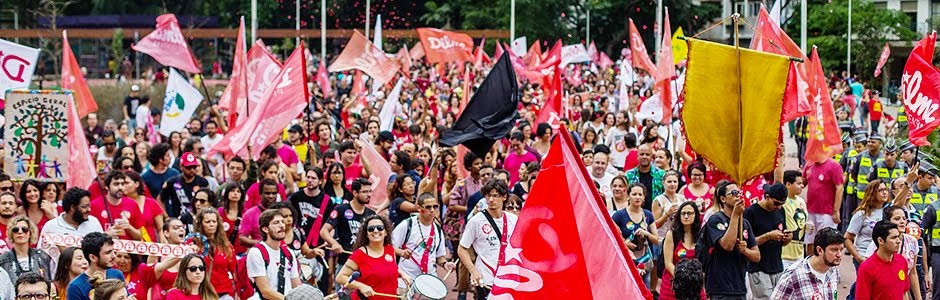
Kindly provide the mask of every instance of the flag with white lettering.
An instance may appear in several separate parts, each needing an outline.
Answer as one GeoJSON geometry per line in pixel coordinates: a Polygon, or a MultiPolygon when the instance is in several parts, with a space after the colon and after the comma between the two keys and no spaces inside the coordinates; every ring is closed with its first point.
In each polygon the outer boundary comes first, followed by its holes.
{"type": "Polygon", "coordinates": [[[471,61],[473,58],[471,52],[474,46],[472,38],[468,34],[454,32],[433,28],[418,28],[417,31],[429,63],[441,63],[455,61],[471,61]]]}
{"type": "Polygon", "coordinates": [[[933,66],[933,55],[936,42],[937,34],[934,32],[929,34],[915,45],[905,66],[901,82],[904,107],[907,115],[909,128],[909,141],[916,146],[931,146],[926,137],[940,125],[940,82],[940,70],[933,66]]]}

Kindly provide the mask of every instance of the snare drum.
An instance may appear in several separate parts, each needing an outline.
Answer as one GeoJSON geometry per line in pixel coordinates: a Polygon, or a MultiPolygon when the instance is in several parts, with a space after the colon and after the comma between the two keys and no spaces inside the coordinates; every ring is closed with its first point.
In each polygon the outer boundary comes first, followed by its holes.
{"type": "Polygon", "coordinates": [[[406,295],[407,299],[431,299],[435,300],[444,299],[447,294],[447,288],[443,281],[433,275],[425,274],[415,277],[411,287],[406,295]]]}

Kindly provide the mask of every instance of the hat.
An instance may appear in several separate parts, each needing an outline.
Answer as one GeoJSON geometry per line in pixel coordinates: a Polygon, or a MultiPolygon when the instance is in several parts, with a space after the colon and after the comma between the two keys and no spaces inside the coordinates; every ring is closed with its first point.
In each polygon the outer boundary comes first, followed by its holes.
{"type": "Polygon", "coordinates": [[[841,142],[844,144],[850,144],[852,141],[851,136],[847,133],[843,133],[841,136],[841,142]]]}
{"type": "Polygon", "coordinates": [[[772,184],[768,184],[764,185],[764,193],[765,197],[767,197],[778,200],[786,200],[788,196],[788,192],[784,184],[780,183],[776,183],[772,184]]]}
{"type": "Polygon", "coordinates": [[[134,92],[138,92],[140,89],[140,87],[136,84],[135,84],[131,86],[131,91],[134,92]]]}
{"type": "Polygon", "coordinates": [[[294,124],[288,130],[288,132],[303,133],[302,127],[300,125],[294,124]]]}
{"type": "Polygon", "coordinates": [[[900,146],[900,150],[902,151],[906,151],[911,150],[911,151],[915,150],[915,146],[908,141],[906,141],[900,146]]]}
{"type": "Polygon", "coordinates": [[[898,148],[896,144],[897,143],[886,143],[884,150],[886,152],[897,152],[898,148]]]}
{"type": "Polygon", "coordinates": [[[324,299],[323,293],[318,289],[309,284],[302,284],[297,287],[290,290],[286,296],[285,294],[285,300],[309,300],[324,299]]]}
{"type": "Polygon", "coordinates": [[[882,142],[884,141],[882,137],[876,132],[872,132],[872,133],[869,138],[869,139],[873,140],[877,140],[882,142]]]}
{"type": "Polygon", "coordinates": [[[196,156],[191,152],[186,152],[181,155],[180,165],[183,167],[189,167],[198,165],[199,163],[196,156]]]}
{"type": "Polygon", "coordinates": [[[395,116],[395,121],[406,121],[408,120],[408,116],[406,114],[400,113],[395,116]]]}
{"type": "Polygon", "coordinates": [[[937,175],[937,167],[931,164],[921,157],[919,160],[920,164],[919,167],[919,171],[922,172],[935,176],[937,175]]]}
{"type": "Polygon", "coordinates": [[[868,135],[863,132],[856,132],[854,137],[855,141],[855,143],[864,143],[868,141],[868,135]]]}
{"type": "Polygon", "coordinates": [[[393,134],[391,132],[387,131],[381,131],[378,135],[377,139],[376,140],[377,144],[378,142],[387,141],[394,142],[395,139],[393,134]]]}

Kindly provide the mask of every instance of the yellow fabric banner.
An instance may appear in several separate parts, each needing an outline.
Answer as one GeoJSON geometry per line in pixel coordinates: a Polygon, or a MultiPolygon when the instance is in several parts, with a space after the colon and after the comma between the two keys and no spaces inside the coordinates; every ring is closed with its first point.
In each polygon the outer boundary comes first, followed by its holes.
{"type": "Polygon", "coordinates": [[[772,171],[774,167],[780,134],[780,123],[784,95],[790,66],[788,57],[694,39],[688,39],[689,59],[684,91],[685,96],[682,117],[687,138],[693,150],[702,155],[739,184],[755,176],[772,171]]]}
{"type": "Polygon", "coordinates": [[[674,64],[678,64],[682,61],[688,59],[688,47],[686,42],[679,39],[680,36],[685,38],[685,35],[681,26],[679,26],[672,36],[671,44],[672,46],[673,58],[674,64]]]}

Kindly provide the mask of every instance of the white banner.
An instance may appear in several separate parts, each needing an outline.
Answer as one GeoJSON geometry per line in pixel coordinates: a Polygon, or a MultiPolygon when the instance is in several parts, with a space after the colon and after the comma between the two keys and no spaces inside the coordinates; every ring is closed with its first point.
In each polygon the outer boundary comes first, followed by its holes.
{"type": "Polygon", "coordinates": [[[568,45],[563,47],[562,50],[561,66],[564,66],[570,63],[574,63],[585,62],[591,61],[591,57],[588,54],[586,49],[584,45],[579,43],[580,44],[568,45]]]}
{"type": "Polygon", "coordinates": [[[36,65],[40,50],[15,43],[6,40],[0,39],[0,100],[8,89],[28,88],[36,65]]]}
{"type": "Polygon", "coordinates": [[[169,136],[172,132],[183,130],[190,120],[200,102],[204,99],[202,94],[174,69],[170,67],[170,73],[164,99],[164,105],[159,132],[165,136],[169,136]]]}
{"type": "Polygon", "coordinates": [[[512,42],[511,46],[511,50],[515,55],[520,57],[524,56],[527,52],[527,40],[525,36],[524,36],[517,38],[513,41],[512,42]]]}

